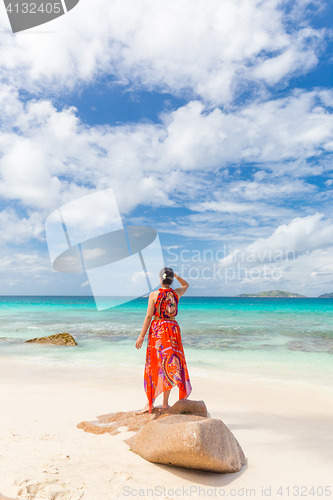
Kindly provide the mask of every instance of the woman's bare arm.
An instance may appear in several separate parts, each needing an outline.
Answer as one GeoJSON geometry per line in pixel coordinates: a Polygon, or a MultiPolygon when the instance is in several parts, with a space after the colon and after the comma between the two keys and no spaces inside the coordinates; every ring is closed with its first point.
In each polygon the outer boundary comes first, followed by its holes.
{"type": "Polygon", "coordinates": [[[149,296],[147,311],[145,319],[143,323],[142,330],[136,342],[136,349],[140,349],[143,343],[144,338],[147,331],[150,325],[150,323],[154,313],[154,298],[156,294],[156,292],[151,292],[149,296]]]}
{"type": "Polygon", "coordinates": [[[189,284],[182,278],[175,273],[174,272],[174,276],[179,282],[182,286],[181,287],[174,290],[177,294],[179,298],[180,297],[185,294],[189,287],[189,284]]]}

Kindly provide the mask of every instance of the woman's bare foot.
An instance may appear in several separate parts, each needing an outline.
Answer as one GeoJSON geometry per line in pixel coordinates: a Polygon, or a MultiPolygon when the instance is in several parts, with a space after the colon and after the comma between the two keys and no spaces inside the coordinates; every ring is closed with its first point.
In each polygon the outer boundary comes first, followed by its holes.
{"type": "Polygon", "coordinates": [[[168,403],[170,393],[171,389],[169,390],[167,390],[163,391],[163,402],[162,409],[168,409],[170,407],[168,403]]]}
{"type": "MultiPolygon", "coordinates": [[[[145,407],[141,410],[135,413],[140,414],[141,414],[145,413],[149,411],[149,404],[147,403],[145,407]]],[[[154,406],[151,408],[154,409],[154,406]]]]}

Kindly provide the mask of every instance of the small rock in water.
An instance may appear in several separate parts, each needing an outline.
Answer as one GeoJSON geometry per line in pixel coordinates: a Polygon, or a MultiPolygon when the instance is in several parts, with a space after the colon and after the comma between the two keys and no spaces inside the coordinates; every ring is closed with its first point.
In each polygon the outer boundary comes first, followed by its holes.
{"type": "Polygon", "coordinates": [[[58,333],[60,334],[55,334],[50,336],[31,339],[28,340],[24,342],[42,343],[45,344],[66,345],[77,345],[77,344],[74,338],[70,334],[66,333],[58,333]]]}

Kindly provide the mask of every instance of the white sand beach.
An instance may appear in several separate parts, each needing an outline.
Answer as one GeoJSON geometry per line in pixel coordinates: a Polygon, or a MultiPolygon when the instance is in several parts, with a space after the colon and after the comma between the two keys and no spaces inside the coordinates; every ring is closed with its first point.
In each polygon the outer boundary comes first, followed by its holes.
{"type": "MultiPolygon", "coordinates": [[[[172,500],[178,498],[219,498],[223,496],[269,498],[275,499],[302,496],[308,498],[333,497],[333,402],[329,394],[324,395],[295,386],[267,385],[260,383],[220,380],[192,376],[193,391],[189,399],[205,401],[211,417],[221,419],[233,433],[243,448],[248,463],[240,472],[233,474],[220,474],[174,468],[147,462],[132,452],[123,440],[134,434],[123,429],[117,436],[89,434],[77,428],[77,424],[84,420],[94,420],[101,414],[140,409],[145,403],[141,369],[125,367],[114,369],[113,373],[104,369],[38,365],[6,360],[1,363],[0,376],[1,423],[0,428],[0,494],[13,498],[60,500],[111,500],[115,498],[160,498],[172,500]]],[[[177,399],[177,390],[173,389],[170,399],[172,405],[177,399]]]]}

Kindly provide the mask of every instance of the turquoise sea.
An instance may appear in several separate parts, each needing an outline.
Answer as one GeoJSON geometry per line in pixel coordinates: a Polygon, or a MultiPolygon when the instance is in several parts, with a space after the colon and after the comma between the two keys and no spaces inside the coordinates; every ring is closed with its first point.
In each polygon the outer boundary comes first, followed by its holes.
{"type": "MultiPolygon", "coordinates": [[[[190,374],[239,381],[249,380],[274,384],[297,384],[303,390],[319,390],[323,393],[333,394],[333,299],[302,298],[241,298],[219,297],[185,297],[180,300],[178,319],[181,330],[185,353],[190,374]]],[[[103,311],[97,311],[93,297],[1,296],[0,301],[0,359],[9,358],[22,363],[45,364],[51,368],[62,365],[85,367],[143,366],[146,349],[136,350],[134,346],[146,313],[147,298],[140,298],[126,304],[103,311]],[[71,333],[78,343],[77,347],[66,347],[26,344],[24,340],[62,332],[71,333]]]]}

